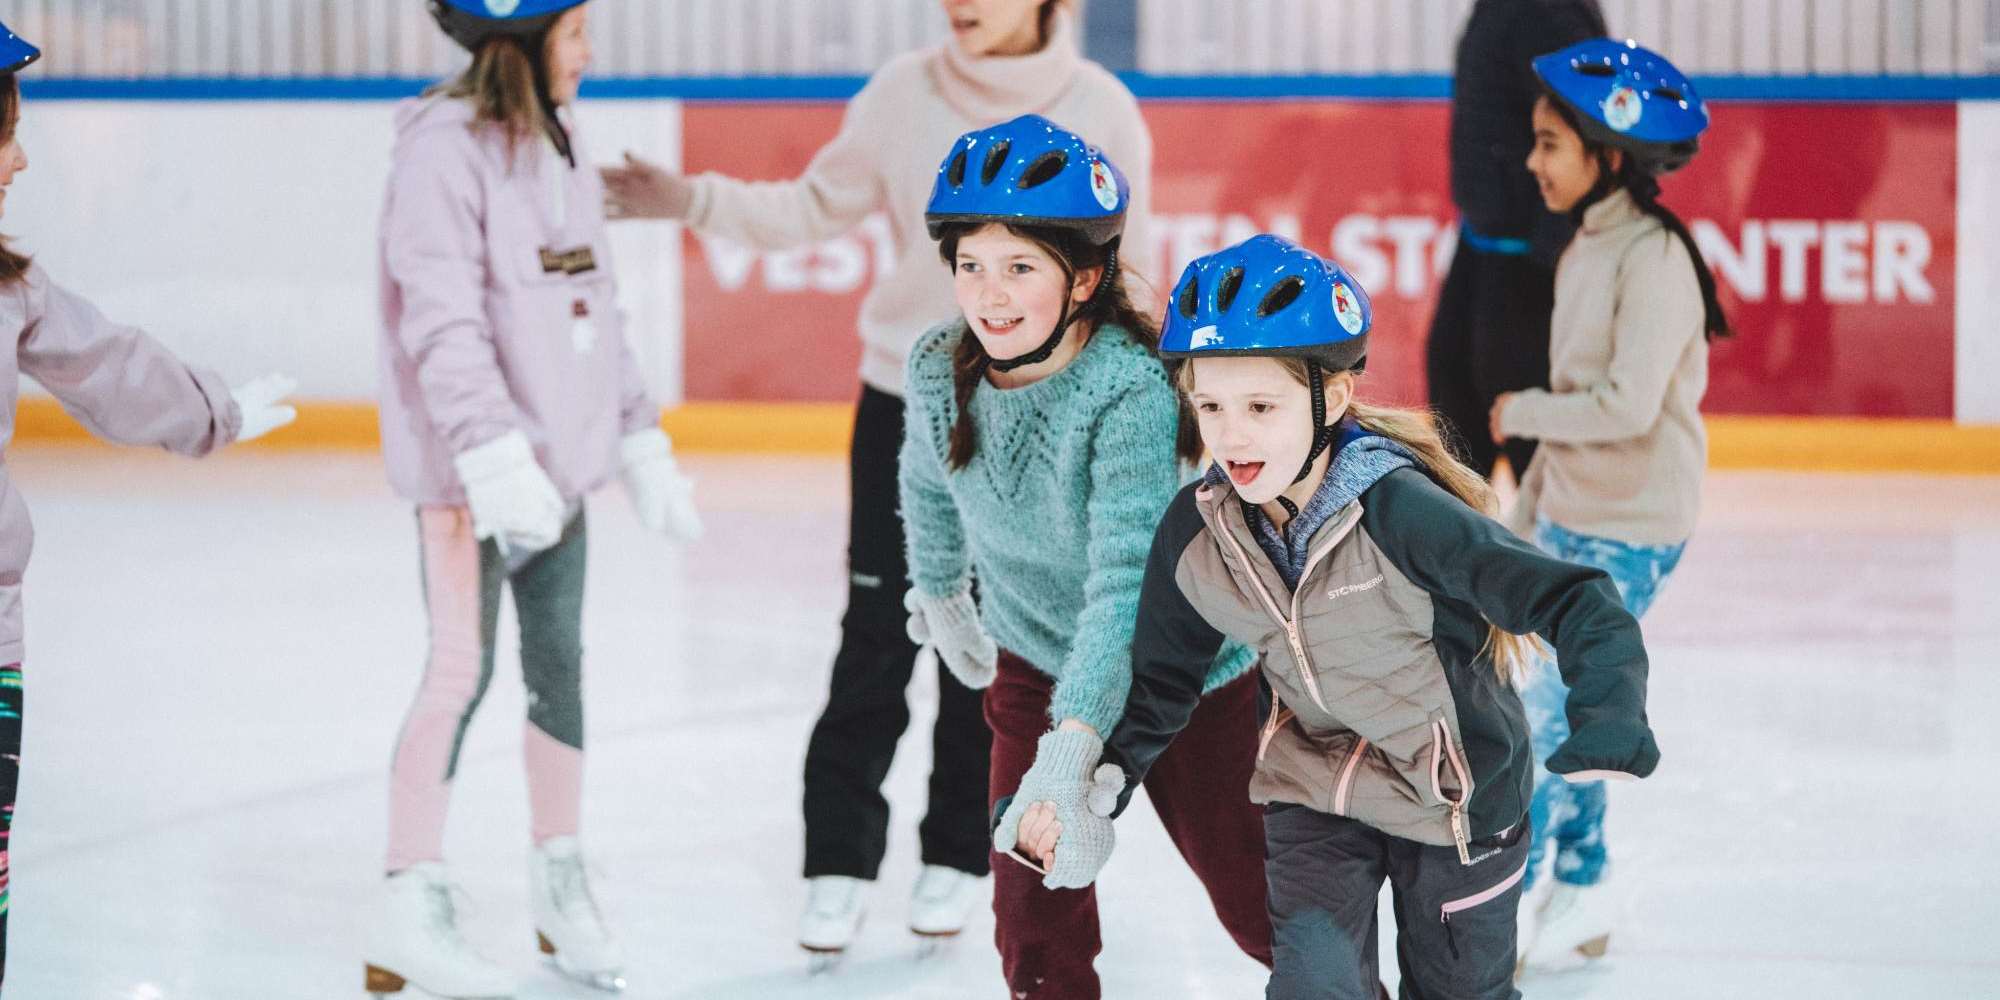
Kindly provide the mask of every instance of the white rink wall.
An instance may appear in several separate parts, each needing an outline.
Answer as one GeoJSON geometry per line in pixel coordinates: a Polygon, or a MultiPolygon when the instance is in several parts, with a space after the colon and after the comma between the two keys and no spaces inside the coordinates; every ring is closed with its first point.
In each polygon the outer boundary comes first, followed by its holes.
{"type": "Polygon", "coordinates": [[[1958,260],[1956,318],[1956,404],[1959,423],[2000,424],[2000,101],[1967,101],[1959,105],[1958,260]]]}
{"type": "MultiPolygon", "coordinates": [[[[296,375],[306,398],[367,401],[376,397],[376,232],[392,142],[394,101],[47,101],[28,101],[19,131],[31,167],[14,182],[0,227],[58,281],[87,296],[117,320],[140,325],[186,357],[237,378],[275,369],[296,375]]],[[[679,228],[656,223],[614,226],[614,249],[629,333],[663,402],[678,402],[681,381],[679,228]]],[[[583,103],[580,124],[595,160],[608,161],[627,148],[667,164],[679,163],[680,106],[670,99],[583,103]]]]}

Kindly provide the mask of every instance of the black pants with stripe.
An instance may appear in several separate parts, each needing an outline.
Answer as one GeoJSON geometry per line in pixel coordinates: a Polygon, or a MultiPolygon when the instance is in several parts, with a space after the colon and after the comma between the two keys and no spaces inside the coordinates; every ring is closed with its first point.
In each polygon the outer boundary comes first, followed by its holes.
{"type": "MultiPolygon", "coordinates": [[[[840,875],[874,880],[886,849],[889,805],[881,790],[898,742],[911,720],[906,694],[919,648],[907,638],[903,597],[909,586],[897,484],[904,412],[902,399],[865,387],[857,410],[852,449],[848,601],[825,707],[811,735],[804,767],[805,876],[840,875]]],[[[986,808],[991,736],[983,715],[981,694],[965,687],[939,665],[940,707],[932,735],[933,758],[928,810],[919,828],[922,861],[980,875],[988,873],[990,848],[986,808]]]]}
{"type": "Polygon", "coordinates": [[[1296,805],[1275,805],[1265,811],[1266,870],[1273,928],[1274,968],[1266,1000],[1374,1000],[1378,995],[1377,900],[1385,878],[1392,888],[1402,1000],[1519,1000],[1512,981],[1516,960],[1516,916],[1528,847],[1524,820],[1508,833],[1476,848],[1474,864],[1464,865],[1455,847],[1430,846],[1383,833],[1358,821],[1296,805]]]}

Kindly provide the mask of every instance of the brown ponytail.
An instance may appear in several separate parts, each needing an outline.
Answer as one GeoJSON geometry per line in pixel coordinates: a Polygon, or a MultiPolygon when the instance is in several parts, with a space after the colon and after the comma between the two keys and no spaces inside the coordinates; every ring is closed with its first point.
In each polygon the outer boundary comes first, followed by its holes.
{"type": "Polygon", "coordinates": [[[534,140],[546,132],[548,121],[533,60],[522,42],[506,37],[494,37],[486,41],[476,53],[470,66],[455,79],[431,88],[426,93],[469,101],[475,108],[475,126],[486,125],[498,128],[507,140],[511,157],[522,144],[534,140]]]}
{"type": "MultiPolygon", "coordinates": [[[[0,84],[0,146],[5,146],[14,140],[20,116],[21,102],[17,75],[8,72],[0,84]]],[[[5,237],[0,237],[0,287],[10,286],[23,281],[32,262],[31,258],[15,251],[8,245],[5,237]]]]}
{"type": "MultiPolygon", "coordinates": [[[[1139,310],[1130,296],[1127,273],[1119,268],[1088,302],[1072,310],[1071,323],[1084,325],[1086,341],[1106,324],[1120,327],[1134,343],[1156,353],[1160,337],[1157,322],[1139,310]]],[[[954,396],[958,412],[949,437],[948,465],[954,472],[967,467],[977,451],[976,431],[968,406],[992,362],[968,326],[953,349],[954,396]]],[[[1099,247],[1071,230],[1053,227],[1006,224],[1007,231],[1038,246],[1060,264],[1071,279],[1078,271],[1096,267],[1116,268],[1117,242],[1099,247]]],[[[1176,454],[1184,463],[1193,464],[1200,456],[1199,434],[1183,401],[1176,440],[1176,454]]],[[[959,223],[947,227],[939,240],[940,256],[948,266],[955,268],[958,241],[984,224],[959,223]]]]}

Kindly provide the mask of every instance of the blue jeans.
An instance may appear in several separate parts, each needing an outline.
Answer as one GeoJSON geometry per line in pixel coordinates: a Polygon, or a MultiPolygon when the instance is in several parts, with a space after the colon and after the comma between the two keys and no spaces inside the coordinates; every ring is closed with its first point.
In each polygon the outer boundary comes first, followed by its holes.
{"type": "MultiPolygon", "coordinates": [[[[1531,664],[1521,693],[1530,727],[1536,780],[1530,807],[1531,841],[1525,885],[1533,884],[1549,839],[1556,841],[1555,879],[1576,886],[1592,886],[1601,880],[1607,860],[1604,836],[1605,791],[1603,781],[1572,784],[1546,770],[1543,764],[1570,735],[1565,708],[1568,693],[1552,656],[1542,655],[1531,664]]],[[[1686,544],[1642,546],[1570,531],[1544,519],[1537,519],[1536,544],[1558,558],[1607,571],[1620,593],[1626,608],[1636,618],[1642,617],[1655,599],[1659,587],[1676,566],[1686,544]]]]}

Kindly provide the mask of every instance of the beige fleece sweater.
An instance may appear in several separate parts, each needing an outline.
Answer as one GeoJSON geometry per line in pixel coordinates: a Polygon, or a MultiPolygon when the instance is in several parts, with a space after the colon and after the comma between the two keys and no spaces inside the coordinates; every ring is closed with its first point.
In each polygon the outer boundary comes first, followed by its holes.
{"type": "Polygon", "coordinates": [[[1590,208],[1558,267],[1551,331],[1550,390],[1523,390],[1501,413],[1501,428],[1508,434],[1542,442],[1524,477],[1510,523],[1517,532],[1528,536],[1537,514],[1571,531],[1647,546],[1685,541],[1693,531],[1708,451],[1699,407],[1709,377],[1703,301],[1692,259],[1683,242],[1621,190],[1590,208]]]}
{"type": "MultiPolygon", "coordinates": [[[[901,396],[905,361],[919,336],[957,313],[950,277],[926,231],[923,217],[940,161],[958,136],[1029,113],[1042,114],[1101,148],[1128,178],[1134,191],[1121,252],[1128,274],[1150,275],[1152,245],[1148,231],[1153,143],[1134,96],[1110,72],[1080,56],[1072,16],[1059,12],[1043,50],[1021,57],[968,58],[953,43],[901,55],[882,67],[848,105],[840,131],[796,180],[753,183],[710,173],[695,178],[688,222],[695,229],[769,251],[823,240],[848,230],[877,208],[888,212],[896,254],[894,270],[877,276],[861,307],[858,328],[865,345],[859,374],[870,387],[901,396]]],[[[1142,286],[1134,286],[1135,298],[1148,303],[1142,286]]]]}

